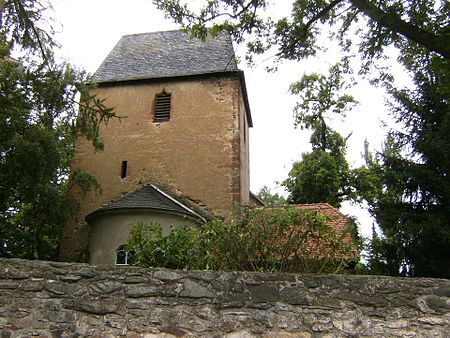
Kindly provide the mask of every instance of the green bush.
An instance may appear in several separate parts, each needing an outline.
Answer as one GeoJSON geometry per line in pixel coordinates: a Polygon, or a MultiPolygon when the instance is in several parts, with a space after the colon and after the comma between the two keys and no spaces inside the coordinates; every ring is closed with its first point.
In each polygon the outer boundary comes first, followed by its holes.
{"type": "Polygon", "coordinates": [[[129,247],[135,250],[139,266],[146,266],[187,269],[239,270],[273,272],[277,271],[307,273],[339,273],[357,256],[356,245],[353,241],[343,240],[344,236],[351,236],[348,232],[341,233],[327,223],[330,219],[315,212],[300,210],[293,207],[271,209],[259,208],[241,208],[231,217],[225,220],[218,218],[197,228],[181,227],[172,227],[170,234],[164,238],[160,224],[138,224],[134,226],[129,239],[129,247]]]}
{"type": "Polygon", "coordinates": [[[189,228],[185,226],[176,227],[172,227],[168,236],[163,236],[161,224],[153,223],[148,224],[138,223],[132,227],[127,246],[129,251],[134,250],[136,254],[136,264],[145,267],[164,267],[174,269],[180,269],[189,268],[191,258],[189,253],[194,244],[193,242],[197,235],[197,230],[193,228],[189,228]]]}

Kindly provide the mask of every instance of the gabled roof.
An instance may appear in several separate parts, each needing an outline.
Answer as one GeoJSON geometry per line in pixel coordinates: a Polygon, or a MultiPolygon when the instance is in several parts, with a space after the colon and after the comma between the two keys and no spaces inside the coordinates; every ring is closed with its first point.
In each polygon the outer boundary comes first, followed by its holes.
{"type": "Polygon", "coordinates": [[[234,71],[238,71],[234,56],[234,51],[230,37],[224,33],[213,38],[208,36],[205,41],[190,37],[184,31],[164,31],[157,32],[127,35],[123,36],[100,66],[94,75],[94,81],[98,83],[161,78],[234,71]]]}
{"type": "Polygon", "coordinates": [[[303,210],[313,211],[326,216],[330,217],[330,219],[327,223],[337,229],[342,231],[346,229],[348,222],[350,221],[348,217],[344,215],[337,209],[327,203],[313,203],[311,204],[299,204],[294,206],[297,208],[303,210]]]}
{"type": "Polygon", "coordinates": [[[255,194],[251,191],[249,191],[249,196],[250,206],[259,207],[264,207],[265,205],[263,201],[255,194]]]}
{"type": "Polygon", "coordinates": [[[346,234],[342,239],[343,243],[350,244],[353,246],[353,254],[357,254],[357,245],[351,235],[348,231],[348,227],[350,220],[350,218],[341,213],[339,210],[327,203],[314,203],[310,204],[303,204],[293,205],[297,208],[303,210],[312,211],[327,217],[326,224],[334,228],[337,232],[342,234],[346,234]]]}
{"type": "Polygon", "coordinates": [[[162,212],[173,213],[187,216],[204,221],[203,217],[202,217],[192,210],[154,185],[148,184],[141,188],[124,196],[121,198],[108,204],[86,216],[87,221],[92,217],[97,214],[113,210],[152,210],[162,212]]]}

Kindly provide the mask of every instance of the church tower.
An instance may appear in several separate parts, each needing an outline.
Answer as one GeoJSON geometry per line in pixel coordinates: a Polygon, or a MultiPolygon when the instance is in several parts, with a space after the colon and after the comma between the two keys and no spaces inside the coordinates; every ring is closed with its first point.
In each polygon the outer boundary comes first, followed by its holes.
{"type": "Polygon", "coordinates": [[[110,255],[110,251],[127,237],[131,221],[137,220],[130,212],[142,212],[146,210],[155,215],[176,215],[193,223],[201,222],[208,213],[227,215],[235,204],[248,204],[250,199],[249,184],[249,129],[252,123],[244,75],[236,66],[231,39],[225,35],[209,37],[204,41],[189,38],[186,33],[179,31],[167,31],[123,36],[93,76],[98,86],[95,93],[108,107],[112,107],[121,118],[112,120],[106,125],[101,125],[101,135],[104,141],[104,150],[96,152],[86,139],[81,138],[76,141],[76,151],[71,170],[83,169],[94,175],[101,185],[102,192],[98,194],[92,193],[86,196],[74,195],[80,204],[80,210],[76,218],[66,224],[61,247],[61,260],[88,261],[94,264],[103,262],[101,258],[110,255]],[[113,232],[121,232],[108,249],[94,248],[100,242],[109,243],[114,236],[113,232]],[[111,216],[112,211],[121,215],[124,220],[114,227],[108,228],[113,222],[111,216]],[[92,256],[101,257],[93,260],[92,256]]]}

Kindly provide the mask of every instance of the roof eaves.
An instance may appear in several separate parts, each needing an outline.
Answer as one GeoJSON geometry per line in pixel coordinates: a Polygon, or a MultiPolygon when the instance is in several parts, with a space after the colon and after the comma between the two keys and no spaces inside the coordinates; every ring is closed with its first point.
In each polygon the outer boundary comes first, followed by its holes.
{"type": "Polygon", "coordinates": [[[249,127],[253,127],[253,123],[252,118],[248,96],[244,72],[238,69],[231,69],[231,70],[208,72],[202,72],[186,74],[172,75],[167,75],[155,77],[138,77],[130,79],[112,79],[96,81],[94,77],[92,83],[99,85],[97,86],[107,85],[105,86],[111,85],[132,83],[149,81],[168,80],[199,77],[215,75],[223,76],[224,75],[237,75],[239,79],[242,91],[243,98],[246,114],[248,125],[249,127]]]}
{"type": "Polygon", "coordinates": [[[216,75],[226,75],[230,74],[232,75],[239,74],[241,71],[237,69],[231,69],[229,70],[221,70],[202,72],[195,72],[183,74],[166,74],[155,76],[150,77],[146,76],[129,78],[124,79],[120,78],[115,79],[113,78],[101,80],[96,80],[94,75],[91,82],[97,84],[105,84],[120,83],[135,82],[168,79],[186,78],[193,77],[205,76],[216,75]]]}
{"type": "Polygon", "coordinates": [[[250,197],[255,199],[257,201],[264,207],[265,207],[265,203],[255,194],[251,191],[249,191],[249,193],[250,197]]]}
{"type": "Polygon", "coordinates": [[[249,127],[253,127],[253,123],[251,113],[246,84],[244,72],[242,70],[238,70],[239,74],[239,77],[242,91],[244,102],[246,113],[248,125],[249,127]]]}
{"type": "Polygon", "coordinates": [[[90,213],[90,214],[86,215],[85,220],[89,223],[92,219],[98,215],[106,213],[121,213],[132,210],[137,211],[153,211],[159,213],[169,214],[183,216],[195,221],[195,222],[199,223],[200,220],[203,224],[206,222],[203,217],[198,217],[197,214],[183,213],[173,210],[165,208],[161,208],[147,207],[147,208],[127,206],[128,207],[116,208],[100,208],[90,213]]]}

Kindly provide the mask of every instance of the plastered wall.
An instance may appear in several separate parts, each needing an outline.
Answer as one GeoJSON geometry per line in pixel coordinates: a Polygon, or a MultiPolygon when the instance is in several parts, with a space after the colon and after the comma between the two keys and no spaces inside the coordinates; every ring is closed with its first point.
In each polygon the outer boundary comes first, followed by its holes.
{"type": "Polygon", "coordinates": [[[179,271],[160,269],[98,267],[82,264],[0,259],[0,332],[2,337],[120,337],[303,337],[447,337],[450,330],[450,280],[419,278],[396,278],[373,276],[313,275],[245,273],[241,272],[179,271]]]}
{"type": "Polygon", "coordinates": [[[97,265],[108,264],[113,265],[115,261],[117,249],[122,245],[126,244],[133,225],[140,223],[157,223],[161,225],[164,237],[170,233],[171,227],[185,225],[194,227],[199,225],[195,221],[187,217],[175,214],[157,212],[149,210],[115,210],[96,215],[92,221],[89,239],[89,260],[90,264],[97,265]]]}

